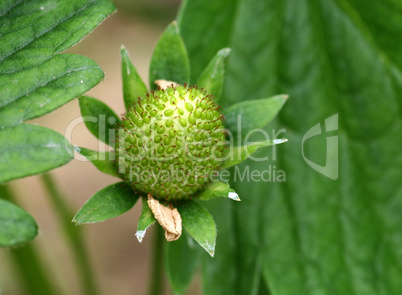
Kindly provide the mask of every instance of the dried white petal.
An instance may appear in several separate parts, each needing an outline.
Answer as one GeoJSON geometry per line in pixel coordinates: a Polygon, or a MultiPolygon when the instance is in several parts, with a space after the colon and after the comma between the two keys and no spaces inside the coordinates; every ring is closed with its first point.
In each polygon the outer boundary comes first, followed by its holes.
{"type": "Polygon", "coordinates": [[[148,195],[148,204],[156,219],[165,231],[165,236],[167,241],[172,241],[176,240],[181,236],[182,230],[182,222],[180,214],[176,208],[170,208],[163,205],[159,203],[159,201],[154,199],[151,195],[148,195]]]}
{"type": "Polygon", "coordinates": [[[159,79],[161,80],[155,80],[154,82],[159,88],[163,90],[169,87],[175,87],[179,86],[179,84],[175,82],[171,81],[166,81],[168,80],[159,79]]]}

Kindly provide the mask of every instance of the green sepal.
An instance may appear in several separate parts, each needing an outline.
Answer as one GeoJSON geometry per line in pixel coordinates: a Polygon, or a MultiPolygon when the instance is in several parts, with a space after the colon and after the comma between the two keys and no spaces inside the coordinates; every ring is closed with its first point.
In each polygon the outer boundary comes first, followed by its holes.
{"type": "Polygon", "coordinates": [[[73,147],[74,151],[75,151],[81,155],[86,159],[92,163],[98,170],[104,173],[120,178],[118,171],[117,163],[115,159],[115,152],[101,152],[92,150],[74,145],[73,147]]]}
{"type": "Polygon", "coordinates": [[[114,146],[116,134],[116,125],[121,123],[120,119],[111,108],[104,103],[94,98],[86,96],[79,97],[79,104],[82,116],[85,124],[89,131],[97,138],[101,141],[111,146],[114,146]]]}
{"type": "Polygon", "coordinates": [[[237,193],[232,189],[231,189],[227,183],[216,181],[218,182],[213,182],[207,185],[203,191],[197,196],[197,200],[207,201],[208,200],[219,197],[228,198],[237,201],[241,201],[237,193]]]}
{"type": "Polygon", "coordinates": [[[72,147],[62,135],[53,130],[40,126],[23,123],[18,125],[0,129],[0,183],[36,174],[45,172],[65,164],[72,160],[74,155],[72,147]]]}
{"type": "Polygon", "coordinates": [[[288,95],[277,95],[269,98],[244,101],[240,102],[233,105],[224,111],[225,119],[225,126],[235,138],[239,137],[242,138],[246,137],[250,133],[257,129],[260,129],[267,125],[278,113],[281,109],[286,101],[287,101],[288,95]]]}
{"type": "Polygon", "coordinates": [[[181,216],[182,224],[187,231],[213,258],[215,252],[216,236],[216,226],[214,221],[212,217],[208,211],[201,205],[194,201],[192,200],[178,204],[177,208],[181,216]]]}
{"type": "Polygon", "coordinates": [[[74,217],[73,222],[77,224],[83,224],[101,222],[118,216],[130,210],[136,203],[139,197],[133,190],[133,189],[124,182],[119,182],[106,187],[94,194],[83,206],[74,217]]]}
{"type": "Polygon", "coordinates": [[[156,220],[149,206],[145,197],[143,197],[142,200],[142,212],[140,218],[138,222],[136,236],[139,242],[141,243],[145,235],[147,230],[151,225],[155,223],[156,220]]]}
{"type": "Polygon", "coordinates": [[[224,48],[219,51],[210,62],[201,74],[196,85],[206,90],[208,94],[213,94],[215,103],[216,101],[218,104],[222,93],[225,71],[225,66],[226,60],[230,53],[230,48],[224,48]]]}
{"type": "Polygon", "coordinates": [[[162,79],[175,82],[180,84],[189,83],[190,79],[190,67],[189,60],[185,46],[179,32],[178,24],[174,21],[168,27],[160,38],[156,46],[151,59],[149,78],[151,89],[156,89],[157,87],[154,81],[157,80],[162,79]]]}
{"type": "Polygon", "coordinates": [[[196,271],[200,264],[201,250],[195,243],[193,239],[184,231],[178,240],[166,243],[165,250],[165,269],[171,286],[175,294],[184,294],[187,290],[193,278],[196,271]]]}
{"type": "Polygon", "coordinates": [[[33,239],[37,236],[38,232],[38,228],[37,224],[30,214],[21,208],[7,201],[0,198],[0,247],[11,247],[20,245],[29,241],[33,239]]]}
{"type": "Polygon", "coordinates": [[[129,58],[128,53],[123,45],[121,47],[121,68],[122,74],[123,94],[124,102],[126,110],[133,104],[137,101],[138,97],[146,96],[148,90],[145,84],[139,75],[136,69],[132,63],[129,58]]]}
{"type": "Polygon", "coordinates": [[[221,168],[221,169],[225,169],[236,165],[244,161],[248,158],[255,152],[259,149],[265,147],[274,145],[286,142],[288,139],[273,139],[275,140],[264,141],[251,143],[243,146],[237,146],[231,147],[226,151],[225,160],[221,168]]]}

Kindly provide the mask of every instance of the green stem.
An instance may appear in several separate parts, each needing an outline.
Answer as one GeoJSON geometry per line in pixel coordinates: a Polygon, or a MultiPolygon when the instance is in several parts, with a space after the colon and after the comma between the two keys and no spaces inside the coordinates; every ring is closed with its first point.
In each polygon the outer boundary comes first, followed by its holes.
{"type": "Polygon", "coordinates": [[[78,275],[81,281],[82,293],[86,295],[94,295],[98,294],[97,289],[87,253],[85,249],[85,245],[80,228],[79,228],[72,224],[72,220],[74,215],[58,189],[53,177],[49,174],[44,174],[41,178],[54,206],[66,237],[69,243],[75,260],[76,266],[78,269],[78,275]]]}
{"type": "Polygon", "coordinates": [[[153,258],[152,256],[153,262],[151,272],[151,277],[149,283],[149,290],[148,295],[158,295],[163,294],[164,279],[163,250],[163,245],[164,241],[163,234],[163,230],[158,224],[153,228],[155,229],[153,239],[153,258]]]}
{"type": "MultiPolygon", "coordinates": [[[[55,290],[50,278],[48,276],[48,272],[45,272],[46,268],[42,261],[41,257],[34,243],[29,243],[22,247],[14,249],[10,249],[9,253],[13,262],[13,265],[18,275],[20,280],[26,291],[25,294],[38,295],[53,295],[58,294],[55,290]]],[[[0,196],[5,199],[16,204],[14,195],[9,185],[0,185],[0,196]]]]}

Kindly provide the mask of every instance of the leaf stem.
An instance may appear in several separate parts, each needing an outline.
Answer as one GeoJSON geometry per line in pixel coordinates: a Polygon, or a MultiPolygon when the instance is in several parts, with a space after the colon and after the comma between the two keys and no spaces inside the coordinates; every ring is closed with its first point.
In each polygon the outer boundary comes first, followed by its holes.
{"type": "Polygon", "coordinates": [[[82,229],[73,225],[72,221],[74,214],[65,201],[53,178],[50,174],[44,174],[41,178],[46,189],[47,190],[53,204],[66,238],[70,244],[70,246],[75,262],[81,282],[82,294],[89,295],[94,295],[98,294],[96,284],[90,264],[81,230],[82,229]]]}
{"type": "MultiPolygon", "coordinates": [[[[20,280],[26,291],[26,294],[37,295],[53,295],[57,294],[53,286],[46,270],[46,266],[43,261],[35,244],[31,242],[19,248],[13,249],[9,251],[15,270],[18,275],[20,280]]],[[[10,185],[0,185],[0,196],[4,199],[16,203],[16,199],[10,185]]]]}
{"type": "Polygon", "coordinates": [[[163,252],[163,245],[164,241],[163,236],[163,229],[159,226],[154,226],[153,245],[153,258],[152,256],[153,261],[152,265],[150,281],[149,282],[149,290],[148,295],[158,295],[163,294],[164,278],[163,252]]]}

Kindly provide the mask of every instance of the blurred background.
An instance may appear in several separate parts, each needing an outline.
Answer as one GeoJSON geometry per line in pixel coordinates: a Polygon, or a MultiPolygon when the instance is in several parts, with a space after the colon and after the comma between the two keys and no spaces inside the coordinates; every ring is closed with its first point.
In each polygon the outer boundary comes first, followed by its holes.
{"type": "MultiPolygon", "coordinates": [[[[97,62],[105,73],[105,79],[86,94],[107,103],[117,114],[124,114],[120,62],[120,47],[123,43],[130,54],[131,59],[144,81],[148,84],[148,68],[153,49],[160,35],[166,27],[176,16],[180,0],[114,0],[117,11],[78,44],[66,52],[88,56],[97,62]]],[[[121,216],[102,223],[83,226],[87,249],[102,294],[112,294],[121,295],[146,293],[150,269],[152,230],[148,232],[141,245],[134,236],[141,208],[138,202],[134,209],[121,216]]],[[[11,182],[12,189],[18,197],[18,203],[34,217],[40,228],[39,236],[32,243],[40,252],[49,271],[55,279],[54,284],[61,294],[76,294],[80,291],[66,240],[61,231],[51,203],[39,176],[34,176],[11,182]]],[[[99,172],[90,162],[74,160],[68,164],[51,172],[73,212],[77,212],[90,196],[100,189],[120,180],[99,172]]],[[[81,116],[77,98],[71,102],[51,113],[32,122],[55,130],[64,135],[68,124],[81,116]]],[[[0,252],[0,294],[11,295],[22,295],[23,291],[10,259],[9,250],[3,249],[0,252]]],[[[91,134],[82,123],[73,130],[71,143],[96,150],[100,149],[98,140],[91,134]]],[[[196,295],[198,289],[196,281],[188,292],[196,295]]]]}

